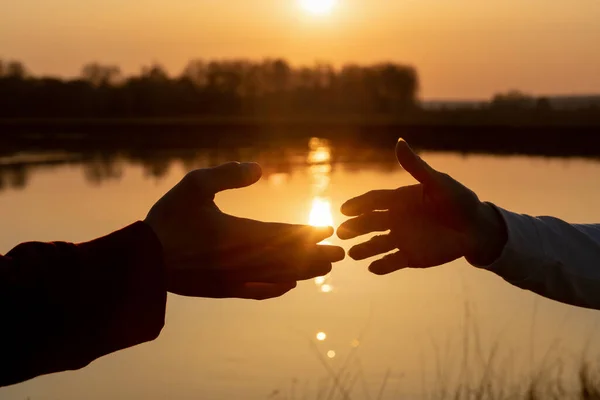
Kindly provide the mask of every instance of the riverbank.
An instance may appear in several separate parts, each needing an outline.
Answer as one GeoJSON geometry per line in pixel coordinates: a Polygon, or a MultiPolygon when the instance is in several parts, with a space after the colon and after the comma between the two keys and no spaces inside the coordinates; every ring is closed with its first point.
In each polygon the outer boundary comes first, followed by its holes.
{"type": "Polygon", "coordinates": [[[74,151],[128,149],[170,149],[216,147],[231,148],[281,142],[300,141],[313,137],[325,138],[345,146],[389,146],[402,136],[415,147],[426,150],[472,153],[600,157],[600,124],[566,123],[540,124],[526,121],[485,124],[470,120],[464,123],[446,124],[442,121],[416,124],[405,121],[382,118],[306,119],[263,119],[214,117],[198,119],[104,119],[0,120],[0,145],[3,153],[19,150],[40,149],[74,151]]]}

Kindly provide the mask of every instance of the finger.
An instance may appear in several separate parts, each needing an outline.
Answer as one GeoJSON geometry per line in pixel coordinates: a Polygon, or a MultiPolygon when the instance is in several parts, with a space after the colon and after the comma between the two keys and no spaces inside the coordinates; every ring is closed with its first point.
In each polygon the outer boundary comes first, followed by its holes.
{"type": "Polygon", "coordinates": [[[231,287],[228,291],[230,295],[228,297],[240,298],[242,299],[265,300],[279,297],[294,289],[298,284],[295,282],[288,282],[272,284],[270,283],[245,283],[238,286],[231,287]]]}
{"type": "Polygon", "coordinates": [[[262,170],[259,164],[255,163],[248,163],[231,162],[211,168],[200,169],[190,172],[186,178],[191,180],[195,184],[204,192],[214,194],[226,190],[247,187],[257,182],[262,177],[262,170]]]}
{"type": "Polygon", "coordinates": [[[242,218],[226,215],[225,228],[225,234],[222,235],[223,239],[221,248],[228,246],[244,247],[245,246],[264,245],[275,246],[289,244],[307,243],[316,244],[328,238],[333,235],[334,231],[332,227],[315,227],[307,225],[300,225],[280,223],[271,223],[242,218]]]}
{"type": "Polygon", "coordinates": [[[328,274],[332,271],[332,264],[329,262],[315,260],[305,264],[298,262],[283,264],[271,264],[249,265],[242,270],[230,271],[224,274],[226,281],[233,282],[244,282],[248,280],[253,281],[267,283],[279,283],[284,282],[309,280],[319,276],[324,276],[328,274]]]}
{"type": "Polygon", "coordinates": [[[407,142],[402,139],[400,139],[397,144],[396,149],[396,154],[398,161],[402,167],[418,181],[425,185],[432,184],[438,172],[431,167],[414,152],[410,147],[407,142]]]}
{"type": "Polygon", "coordinates": [[[314,261],[322,261],[330,263],[341,261],[345,258],[345,250],[339,246],[311,244],[313,245],[299,244],[295,245],[287,245],[281,246],[237,248],[232,251],[228,251],[222,252],[215,257],[210,264],[217,265],[219,270],[229,270],[244,269],[247,265],[278,264],[292,265],[314,261]]]}
{"type": "Polygon", "coordinates": [[[332,271],[332,264],[341,261],[345,258],[345,251],[341,247],[326,245],[317,245],[303,255],[297,256],[296,261],[291,263],[286,266],[289,272],[283,272],[281,276],[285,278],[287,276],[299,281],[308,280],[320,276],[324,276],[328,274],[332,271]]]}
{"type": "Polygon", "coordinates": [[[369,211],[380,210],[386,210],[392,207],[395,201],[395,190],[374,190],[347,201],[341,206],[341,212],[347,216],[357,216],[369,211]]]}
{"type": "Polygon", "coordinates": [[[378,231],[385,231],[390,229],[390,213],[386,211],[373,211],[375,212],[370,212],[349,220],[341,224],[337,231],[338,238],[345,240],[373,232],[378,231]]]}
{"type": "Polygon", "coordinates": [[[417,184],[415,185],[404,186],[394,190],[377,190],[369,192],[348,201],[342,205],[342,213],[348,216],[356,216],[373,211],[382,210],[397,209],[401,207],[409,207],[422,200],[423,192],[422,185],[417,184]]]}
{"type": "Polygon", "coordinates": [[[341,261],[345,258],[345,252],[343,248],[338,246],[326,245],[317,245],[315,248],[313,257],[327,261],[333,263],[341,261]]]}
{"type": "Polygon", "coordinates": [[[404,268],[409,268],[410,266],[406,257],[401,251],[397,251],[397,252],[389,254],[380,259],[373,262],[369,267],[369,271],[377,275],[385,275],[404,268]]]}
{"type": "Polygon", "coordinates": [[[309,249],[278,249],[276,254],[269,254],[262,263],[256,264],[252,267],[243,269],[243,271],[239,271],[235,274],[240,278],[247,281],[270,282],[302,281],[312,279],[318,276],[324,276],[331,272],[332,268],[332,263],[339,261],[345,257],[344,250],[338,247],[332,246],[314,246],[309,249]]]}
{"type": "Polygon", "coordinates": [[[392,239],[391,235],[380,235],[372,238],[368,241],[355,246],[350,249],[349,254],[352,259],[357,260],[363,260],[380,254],[387,253],[396,248],[392,239]]]}
{"type": "Polygon", "coordinates": [[[270,283],[294,281],[311,279],[318,276],[322,276],[331,272],[333,262],[341,261],[345,256],[344,250],[336,246],[315,245],[308,247],[282,247],[267,249],[258,252],[242,254],[235,256],[224,256],[229,258],[219,260],[220,268],[226,280],[242,282],[266,282],[270,283]]]}

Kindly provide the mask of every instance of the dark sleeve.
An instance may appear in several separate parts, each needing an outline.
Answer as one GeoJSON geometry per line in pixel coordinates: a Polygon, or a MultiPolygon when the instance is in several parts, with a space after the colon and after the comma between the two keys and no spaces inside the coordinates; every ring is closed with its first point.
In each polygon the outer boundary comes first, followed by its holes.
{"type": "Polygon", "coordinates": [[[10,385],[41,375],[62,371],[80,369],[101,356],[155,339],[159,334],[164,324],[166,293],[161,244],[149,226],[142,222],[137,223],[104,237],[82,244],[61,243],[26,243],[18,246],[0,259],[0,386],[10,385]]]}

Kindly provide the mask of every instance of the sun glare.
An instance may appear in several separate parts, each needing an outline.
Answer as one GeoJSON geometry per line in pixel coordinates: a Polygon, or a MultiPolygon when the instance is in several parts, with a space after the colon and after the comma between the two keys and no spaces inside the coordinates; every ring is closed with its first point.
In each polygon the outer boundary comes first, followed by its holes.
{"type": "Polygon", "coordinates": [[[317,15],[325,15],[330,14],[333,10],[337,3],[337,0],[299,0],[301,7],[306,11],[312,14],[317,15]]]}
{"type": "Polygon", "coordinates": [[[332,215],[331,208],[331,204],[328,200],[321,198],[317,197],[313,199],[313,202],[309,217],[309,224],[313,226],[321,227],[332,226],[334,225],[332,215]]]}

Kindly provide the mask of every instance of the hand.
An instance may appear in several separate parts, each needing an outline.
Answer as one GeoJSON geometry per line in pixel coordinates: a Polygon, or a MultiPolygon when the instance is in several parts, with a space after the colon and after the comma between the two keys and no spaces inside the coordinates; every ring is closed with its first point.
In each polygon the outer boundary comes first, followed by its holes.
{"type": "MultiPolygon", "coordinates": [[[[152,207],[145,221],[154,231],[162,244],[166,269],[168,291],[178,294],[195,297],[264,299],[281,296],[295,287],[297,281],[325,275],[331,271],[331,263],[344,259],[344,250],[338,247],[316,245],[333,234],[333,228],[316,228],[310,226],[263,222],[235,217],[221,212],[214,202],[214,195],[223,190],[246,187],[256,183],[262,175],[260,165],[252,163],[229,163],[214,168],[197,170],[190,173],[152,207]]],[[[264,206],[268,206],[268,199],[264,199],[264,206]]]]}
{"type": "Polygon", "coordinates": [[[343,223],[338,230],[338,236],[342,239],[349,239],[373,232],[390,230],[389,234],[377,236],[350,249],[349,254],[354,260],[362,260],[397,249],[399,250],[373,262],[369,268],[371,272],[382,275],[404,268],[426,268],[441,265],[465,256],[471,264],[481,266],[490,264],[498,258],[507,240],[506,227],[500,215],[490,204],[481,202],[476,194],[446,174],[436,171],[414,153],[405,141],[399,140],[396,149],[397,159],[404,169],[420,183],[393,190],[376,190],[347,201],[342,207],[342,213],[353,218],[343,223]]]}

